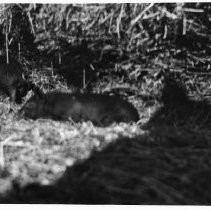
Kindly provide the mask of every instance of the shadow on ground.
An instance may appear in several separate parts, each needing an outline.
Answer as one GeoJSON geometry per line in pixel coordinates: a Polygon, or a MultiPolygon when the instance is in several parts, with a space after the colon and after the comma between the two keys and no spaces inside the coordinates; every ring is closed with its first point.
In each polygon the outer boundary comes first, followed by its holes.
{"type": "Polygon", "coordinates": [[[145,127],[148,132],[143,136],[139,136],[135,138],[121,138],[110,144],[102,151],[97,151],[92,154],[90,158],[71,167],[67,168],[63,176],[52,185],[48,186],[42,186],[39,184],[31,184],[22,188],[14,183],[11,191],[1,198],[1,203],[63,203],[86,204],[157,204],[180,205],[186,204],[190,205],[199,204],[206,205],[211,204],[211,185],[210,181],[211,171],[211,136],[209,115],[211,108],[208,102],[198,102],[190,100],[183,94],[183,90],[176,86],[170,87],[168,87],[163,95],[164,108],[158,111],[145,127]],[[170,94],[168,91],[172,88],[170,94]]]}

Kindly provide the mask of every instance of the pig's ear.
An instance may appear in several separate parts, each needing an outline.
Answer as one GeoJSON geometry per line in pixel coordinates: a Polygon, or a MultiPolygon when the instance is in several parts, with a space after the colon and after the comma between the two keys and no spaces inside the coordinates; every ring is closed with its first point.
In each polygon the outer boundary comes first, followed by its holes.
{"type": "Polygon", "coordinates": [[[45,95],[42,91],[41,89],[40,91],[40,89],[36,87],[35,89],[34,87],[34,91],[33,89],[35,96],[35,98],[38,100],[45,100],[45,95]]]}
{"type": "Polygon", "coordinates": [[[45,94],[43,92],[40,88],[36,87],[35,89],[34,87],[34,91],[35,93],[39,98],[44,100],[45,98],[45,94]]]}
{"type": "Polygon", "coordinates": [[[33,90],[34,93],[36,98],[39,99],[44,99],[45,96],[42,90],[34,84],[33,83],[29,83],[29,90],[33,90]]]}

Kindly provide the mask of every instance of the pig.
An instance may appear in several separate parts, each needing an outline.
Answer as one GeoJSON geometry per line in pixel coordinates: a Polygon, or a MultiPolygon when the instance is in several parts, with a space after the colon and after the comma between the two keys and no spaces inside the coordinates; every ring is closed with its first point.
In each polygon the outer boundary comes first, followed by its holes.
{"type": "Polygon", "coordinates": [[[23,76],[23,70],[21,66],[17,61],[13,60],[8,64],[7,65],[6,61],[1,60],[0,65],[0,88],[1,92],[2,92],[9,96],[12,103],[16,103],[18,104],[22,103],[22,98],[27,94],[29,90],[34,90],[38,93],[39,90],[38,89],[33,83],[27,81],[23,76]]]}
{"type": "Polygon", "coordinates": [[[127,122],[125,123],[133,122],[137,122],[139,119],[138,111],[134,107],[133,105],[117,96],[113,96],[96,94],[78,94],[80,93],[73,94],[61,92],[53,91],[45,94],[40,95],[36,94],[29,99],[23,106],[19,112],[19,116],[33,119],[42,118],[49,118],[55,120],[68,120],[71,118],[74,122],[87,121],[91,121],[94,125],[101,126],[107,126],[115,122],[127,122]]]}

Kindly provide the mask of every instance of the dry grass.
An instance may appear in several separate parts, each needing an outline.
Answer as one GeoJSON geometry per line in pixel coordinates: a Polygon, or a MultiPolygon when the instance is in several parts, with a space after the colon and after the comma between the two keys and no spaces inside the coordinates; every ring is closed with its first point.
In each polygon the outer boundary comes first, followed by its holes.
{"type": "Polygon", "coordinates": [[[11,138],[4,147],[5,164],[8,175],[2,175],[1,182],[5,185],[5,191],[10,187],[9,193],[1,202],[46,203],[71,203],[142,204],[210,204],[210,189],[209,178],[211,162],[210,138],[211,134],[210,129],[196,127],[190,128],[190,124],[183,126],[175,126],[159,125],[153,126],[148,130],[142,130],[135,125],[118,124],[107,128],[97,128],[88,123],[73,125],[69,123],[54,122],[49,120],[29,121],[21,120],[13,123],[13,130],[9,124],[3,128],[1,132],[12,131],[16,134],[5,134],[5,139],[11,138]],[[36,182],[40,184],[28,184],[36,182]]]}
{"type": "MultiPolygon", "coordinates": [[[[202,39],[209,31],[206,23],[209,17],[199,18],[191,13],[197,12],[197,5],[192,5],[193,11],[186,14],[183,20],[187,22],[183,27],[187,33],[187,43],[181,43],[193,46],[197,51],[191,52],[179,50],[170,45],[167,40],[175,39],[179,34],[174,34],[178,14],[173,11],[181,5],[176,4],[171,8],[171,4],[141,4],[73,5],[42,5],[42,9],[33,15],[36,22],[35,35],[39,49],[54,54],[51,58],[47,58],[46,63],[52,67],[37,69],[37,63],[30,69],[31,61],[21,60],[25,65],[27,72],[31,72],[29,79],[45,92],[53,89],[67,91],[74,91],[69,88],[64,80],[53,73],[53,59],[59,60],[60,55],[64,59],[70,43],[74,46],[86,39],[88,45],[87,49],[80,51],[80,47],[68,57],[67,66],[67,71],[74,69],[79,62],[78,70],[83,69],[88,65],[100,77],[104,72],[108,77],[98,81],[97,87],[93,88],[95,92],[103,93],[103,90],[117,88],[121,85],[131,91],[135,90],[129,99],[139,111],[141,121],[137,124],[114,124],[106,128],[95,127],[89,122],[80,123],[62,122],[41,119],[36,121],[19,119],[16,113],[20,107],[14,106],[14,113],[9,113],[9,103],[7,98],[0,98],[0,203],[39,203],[130,204],[211,204],[210,195],[211,191],[210,178],[211,155],[210,142],[211,136],[209,114],[200,112],[205,108],[211,108],[199,103],[183,104],[178,99],[179,94],[172,89],[168,89],[164,103],[169,109],[155,113],[162,105],[157,99],[162,88],[162,79],[157,79],[159,72],[171,70],[180,75],[190,94],[209,95],[210,91],[209,71],[210,67],[210,57],[206,55],[210,50],[210,38],[206,40],[202,39]],[[122,75],[114,77],[111,72],[122,75]],[[203,67],[205,71],[195,73],[203,67]],[[145,101],[143,96],[152,97],[145,101]],[[196,39],[190,39],[192,35],[196,35],[196,39]],[[67,49],[61,45],[65,41],[67,49]],[[147,76],[142,76],[143,72],[147,72],[147,76]],[[179,55],[184,59],[178,60],[179,55]],[[64,19],[66,24],[62,27],[64,19]]],[[[24,5],[28,15],[32,14],[34,5],[24,5]]],[[[7,16],[3,10],[2,17],[2,23],[9,22],[7,16]]],[[[207,9],[209,5],[202,5],[202,9],[207,9]]],[[[29,98],[32,93],[28,93],[25,99],[29,98]]]]}
{"type": "MultiPolygon", "coordinates": [[[[8,113],[9,104],[6,97],[0,105],[1,114],[0,157],[1,168],[0,179],[0,199],[2,203],[77,203],[94,204],[98,203],[113,204],[211,204],[209,196],[211,189],[209,184],[210,166],[210,144],[211,134],[209,125],[204,122],[198,120],[197,112],[191,112],[185,118],[181,118],[181,108],[177,109],[178,103],[174,110],[167,113],[159,111],[154,115],[155,111],[163,105],[153,99],[145,101],[138,97],[130,97],[131,101],[139,111],[140,117],[140,124],[114,124],[105,128],[94,127],[91,122],[78,123],[53,121],[41,119],[36,121],[21,119],[14,113],[8,113]]],[[[67,88],[62,82],[56,82],[56,78],[46,76],[46,83],[56,84],[56,89],[62,86],[67,88]]],[[[151,80],[145,82],[149,85],[148,92],[152,93],[154,88],[156,93],[159,86],[153,85],[151,80]]],[[[46,91],[52,89],[47,85],[42,88],[46,91]]],[[[39,77],[35,77],[33,81],[39,83],[39,77]]],[[[16,106],[15,112],[21,107],[16,106]]],[[[142,90],[148,90],[146,85],[142,90]]],[[[169,94],[175,94],[174,89],[169,94]]],[[[29,98],[32,92],[25,97],[29,98]]]]}
{"type": "Polygon", "coordinates": [[[8,203],[89,203],[94,204],[98,203],[117,204],[211,204],[209,195],[211,188],[209,184],[210,162],[211,153],[210,146],[211,133],[209,127],[199,125],[193,120],[194,116],[190,116],[183,120],[183,124],[173,115],[154,115],[158,123],[146,123],[151,115],[142,115],[150,108],[143,103],[141,117],[140,125],[113,124],[112,126],[105,128],[94,127],[91,122],[74,124],[70,122],[59,122],[41,119],[36,121],[19,119],[13,114],[6,113],[1,116],[1,147],[3,151],[1,162],[4,166],[1,175],[1,201],[8,203]],[[166,123],[171,120],[175,121],[173,125],[166,123]],[[146,125],[144,129],[139,126],[146,125]]]}
{"type": "MultiPolygon", "coordinates": [[[[41,119],[36,121],[20,119],[13,113],[10,114],[5,104],[2,104],[6,113],[1,116],[1,150],[3,153],[0,160],[2,169],[8,172],[9,176],[6,179],[10,178],[12,182],[13,179],[18,180],[19,184],[24,185],[28,183],[37,182],[45,184],[51,183],[59,178],[63,173],[67,165],[73,165],[75,161],[87,159],[89,157],[93,150],[101,150],[111,142],[122,136],[133,137],[144,132],[135,124],[128,125],[123,123],[121,124],[113,124],[112,126],[105,128],[94,127],[91,122],[83,123],[59,122],[41,119]]],[[[4,179],[5,177],[0,177],[4,179]]]]}

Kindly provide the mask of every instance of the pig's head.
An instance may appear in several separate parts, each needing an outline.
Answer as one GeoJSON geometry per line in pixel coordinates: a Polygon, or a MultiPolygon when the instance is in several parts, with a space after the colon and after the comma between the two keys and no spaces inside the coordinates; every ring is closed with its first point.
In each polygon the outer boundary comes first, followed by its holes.
{"type": "Polygon", "coordinates": [[[16,92],[16,97],[15,102],[19,104],[22,103],[23,96],[24,98],[31,89],[35,94],[41,98],[42,98],[43,94],[41,90],[34,84],[25,80],[21,80],[17,83],[16,92]]]}
{"type": "Polygon", "coordinates": [[[35,93],[35,95],[30,98],[23,106],[19,111],[18,113],[19,117],[24,117],[34,119],[36,119],[43,116],[44,110],[45,100],[45,96],[43,93],[42,96],[40,91],[39,94],[35,93]]]}
{"type": "Polygon", "coordinates": [[[27,94],[29,90],[29,85],[27,81],[23,80],[24,81],[19,81],[17,84],[16,91],[16,95],[15,102],[18,104],[22,103],[23,96],[24,98],[27,94]]]}

